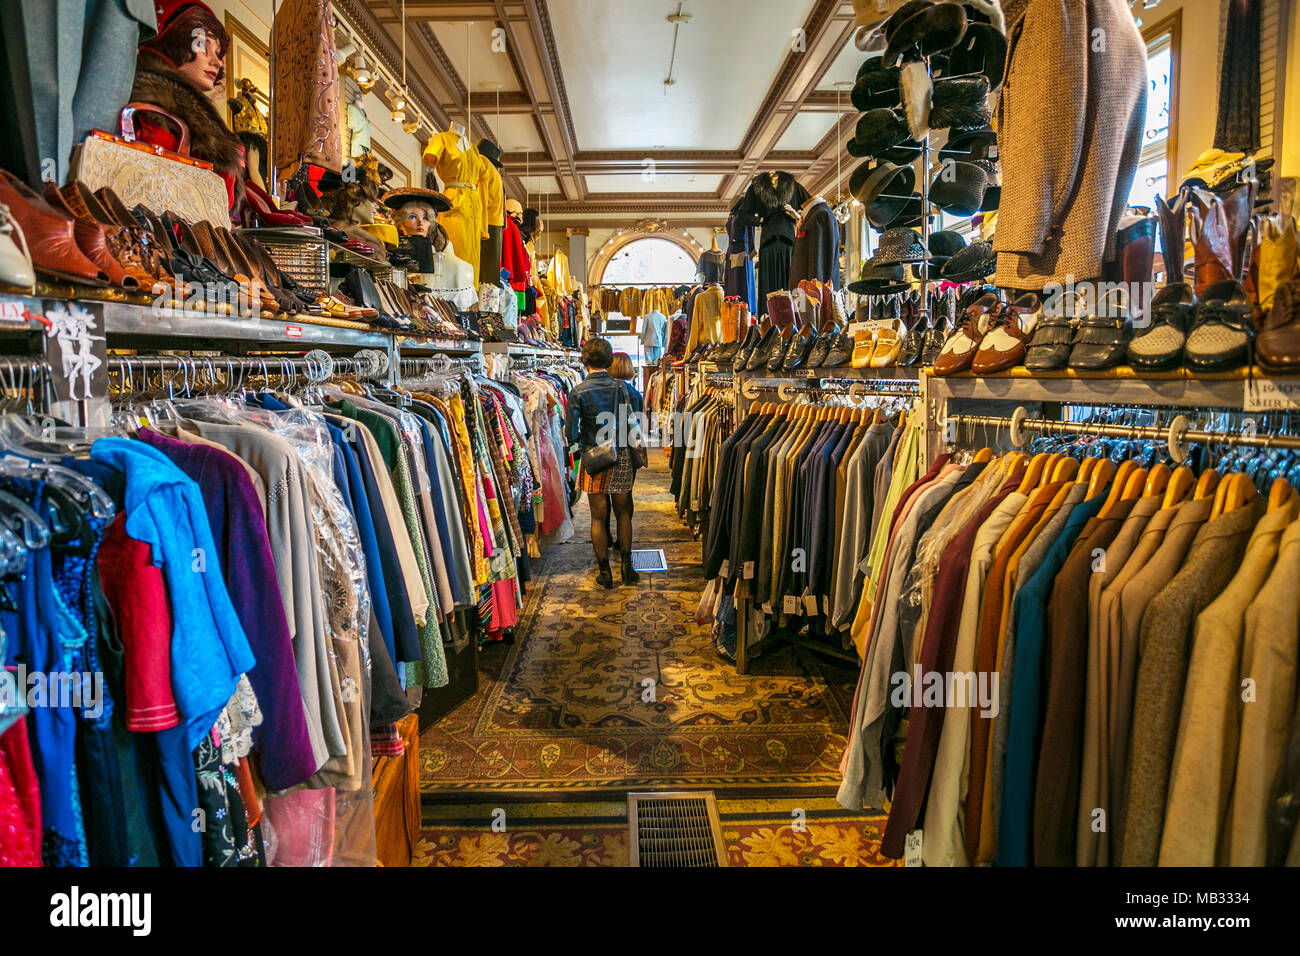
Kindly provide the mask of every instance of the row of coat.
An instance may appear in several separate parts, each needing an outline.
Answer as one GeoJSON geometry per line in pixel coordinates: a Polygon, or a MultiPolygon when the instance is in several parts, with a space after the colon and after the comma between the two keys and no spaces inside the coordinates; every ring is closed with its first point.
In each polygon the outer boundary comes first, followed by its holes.
{"type": "Polygon", "coordinates": [[[1300,774],[1300,715],[1296,708],[1296,662],[1300,628],[1300,528],[1294,499],[1266,509],[1263,497],[1216,510],[1215,499],[1144,485],[1145,475],[1100,481],[1076,480],[1077,461],[1013,457],[962,463],[942,454],[923,475],[915,463],[896,468],[866,573],[873,598],[859,648],[862,660],[838,800],[845,807],[881,806],[892,797],[881,853],[901,858],[909,832],[920,830],[926,865],[1251,865],[1300,863],[1295,821],[1300,774]]]}
{"type": "Polygon", "coordinates": [[[93,511],[65,488],[69,478],[0,474],[0,490],[23,501],[62,532],[31,552],[25,573],[2,580],[0,642],[11,676],[0,691],[0,861],[28,865],[369,865],[377,858],[370,757],[403,752],[397,725],[418,705],[421,688],[447,685],[449,652],[514,625],[528,573],[529,539],[538,534],[562,538],[569,523],[569,462],[558,437],[569,377],[503,383],[462,375],[413,392],[324,389],[305,407],[294,397],[263,392],[232,401],[180,401],[170,416],[90,444],[87,455],[70,446],[61,465],[93,482],[109,505],[93,511]],[[104,675],[78,697],[35,697],[31,690],[64,674],[104,675]]]}

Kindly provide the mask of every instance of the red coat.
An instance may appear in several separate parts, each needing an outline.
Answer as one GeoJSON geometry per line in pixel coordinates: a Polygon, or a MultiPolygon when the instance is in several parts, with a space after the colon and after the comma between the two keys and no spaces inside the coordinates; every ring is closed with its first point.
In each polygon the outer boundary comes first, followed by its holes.
{"type": "Polygon", "coordinates": [[[527,287],[531,273],[531,260],[517,225],[511,216],[506,215],[502,240],[501,267],[509,272],[511,287],[517,291],[522,291],[527,287]]]}

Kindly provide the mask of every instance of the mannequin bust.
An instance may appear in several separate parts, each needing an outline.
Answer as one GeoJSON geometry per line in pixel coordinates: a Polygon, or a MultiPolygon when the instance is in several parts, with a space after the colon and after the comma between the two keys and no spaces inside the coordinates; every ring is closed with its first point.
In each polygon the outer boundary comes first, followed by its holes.
{"type": "Polygon", "coordinates": [[[462,152],[468,152],[470,145],[466,128],[463,124],[453,122],[450,129],[458,135],[458,146],[462,152]]]}

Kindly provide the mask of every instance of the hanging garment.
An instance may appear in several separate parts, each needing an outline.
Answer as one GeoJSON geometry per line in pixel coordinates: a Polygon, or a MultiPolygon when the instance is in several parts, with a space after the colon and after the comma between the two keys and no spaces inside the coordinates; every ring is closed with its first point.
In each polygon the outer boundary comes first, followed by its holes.
{"type": "Polygon", "coordinates": [[[439,213],[438,220],[452,245],[457,257],[473,266],[476,287],[479,280],[481,241],[487,237],[487,217],[484,197],[488,190],[489,164],[466,138],[449,129],[431,137],[423,151],[424,164],[433,168],[444,186],[443,192],[452,205],[452,209],[439,213]]]}
{"type": "Polygon", "coordinates": [[[755,314],[765,315],[767,311],[766,301],[769,293],[787,288],[790,272],[798,211],[812,196],[787,172],[781,171],[755,176],[737,207],[745,225],[761,228],[755,314]]]}
{"type": "Polygon", "coordinates": [[[340,134],[339,85],[334,34],[335,20],[328,0],[287,0],[276,12],[272,35],[274,43],[276,118],[273,151],[274,163],[280,177],[286,179],[292,176],[301,164],[309,163],[337,172],[342,172],[343,162],[340,134]]]}
{"type": "Polygon", "coordinates": [[[732,209],[727,220],[727,242],[725,276],[723,281],[726,295],[739,297],[747,303],[751,313],[759,314],[753,254],[754,238],[754,225],[748,222],[741,211],[742,199],[732,209]]]}
{"type": "Polygon", "coordinates": [[[811,199],[803,206],[796,229],[787,288],[793,289],[806,280],[817,280],[835,288],[840,287],[840,229],[832,210],[823,198],[819,196],[811,199]]]}

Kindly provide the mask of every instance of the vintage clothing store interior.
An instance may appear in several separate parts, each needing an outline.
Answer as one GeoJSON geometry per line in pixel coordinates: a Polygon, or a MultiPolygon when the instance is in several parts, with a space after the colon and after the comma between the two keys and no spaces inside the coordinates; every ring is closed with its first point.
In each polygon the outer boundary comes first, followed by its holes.
{"type": "Polygon", "coordinates": [[[382,0],[14,0],[0,14],[0,824],[2,866],[1300,866],[1300,197],[1300,102],[1300,6],[1289,0],[523,0],[513,3],[382,0]],[[608,438],[590,424],[612,409],[644,411],[608,438]]]}

